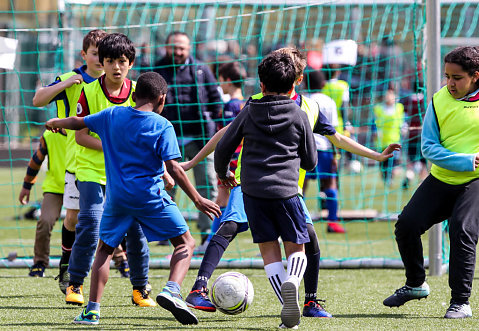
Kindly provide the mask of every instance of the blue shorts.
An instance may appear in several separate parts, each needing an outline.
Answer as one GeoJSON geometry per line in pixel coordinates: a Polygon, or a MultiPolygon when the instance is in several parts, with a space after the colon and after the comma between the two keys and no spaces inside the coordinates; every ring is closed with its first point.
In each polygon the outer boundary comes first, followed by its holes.
{"type": "Polygon", "coordinates": [[[317,151],[318,155],[318,161],[317,165],[313,171],[306,173],[306,179],[320,179],[333,177],[337,177],[337,170],[332,168],[332,164],[334,157],[334,153],[330,151],[317,151]]]}
{"type": "Polygon", "coordinates": [[[120,244],[133,222],[139,223],[148,241],[159,241],[174,238],[185,233],[189,228],[184,218],[175,203],[169,199],[169,203],[161,209],[149,210],[126,210],[119,207],[115,208],[111,208],[106,204],[100,225],[100,239],[105,243],[111,247],[116,247],[120,244]]]}
{"type": "Polygon", "coordinates": [[[299,244],[307,243],[310,241],[306,223],[306,218],[300,199],[297,195],[288,199],[264,199],[252,197],[245,194],[243,197],[245,209],[249,222],[254,243],[262,243],[277,240],[279,236],[283,241],[287,241],[299,244]]]}
{"type": "MultiPolygon", "coordinates": [[[[221,223],[228,221],[232,221],[239,224],[238,233],[242,232],[247,231],[249,227],[247,218],[244,207],[243,197],[243,193],[240,186],[236,186],[231,190],[227,206],[222,214],[221,219],[221,223]]],[[[304,201],[302,197],[300,197],[300,201],[306,218],[306,223],[313,224],[312,219],[304,201]]]]}

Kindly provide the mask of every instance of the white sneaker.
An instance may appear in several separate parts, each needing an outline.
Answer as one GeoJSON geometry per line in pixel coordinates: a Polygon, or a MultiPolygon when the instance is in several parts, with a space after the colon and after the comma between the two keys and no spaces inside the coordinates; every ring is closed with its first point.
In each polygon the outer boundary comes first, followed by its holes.
{"type": "Polygon", "coordinates": [[[472,312],[471,308],[469,304],[460,304],[452,303],[447,310],[446,314],[445,314],[444,318],[452,319],[456,319],[472,317],[472,312]]]}
{"type": "Polygon", "coordinates": [[[281,285],[281,294],[283,301],[283,307],[281,311],[281,320],[285,327],[292,328],[300,323],[300,319],[301,315],[300,306],[298,300],[298,294],[299,282],[297,277],[291,276],[281,285]]]}

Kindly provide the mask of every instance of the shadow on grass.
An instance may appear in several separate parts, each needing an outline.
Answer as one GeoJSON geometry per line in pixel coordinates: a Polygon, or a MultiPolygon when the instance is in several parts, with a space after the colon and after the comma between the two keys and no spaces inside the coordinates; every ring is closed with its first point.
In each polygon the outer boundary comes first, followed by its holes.
{"type": "Polygon", "coordinates": [[[349,318],[347,319],[354,318],[378,318],[399,319],[443,319],[442,317],[430,316],[422,316],[403,314],[389,314],[383,313],[385,314],[336,314],[335,313],[334,318],[349,318]]]}

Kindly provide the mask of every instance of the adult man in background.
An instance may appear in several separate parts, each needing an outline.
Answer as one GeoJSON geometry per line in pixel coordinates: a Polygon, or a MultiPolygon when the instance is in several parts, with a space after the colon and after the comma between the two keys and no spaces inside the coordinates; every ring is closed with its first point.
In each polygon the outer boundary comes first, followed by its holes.
{"type": "MultiPolygon", "coordinates": [[[[178,137],[178,141],[182,154],[186,160],[193,158],[216,131],[216,125],[213,120],[221,116],[222,103],[220,94],[216,80],[208,67],[200,63],[190,55],[191,47],[190,39],[186,33],[175,31],[167,36],[165,49],[166,55],[156,63],[155,71],[162,75],[169,86],[164,109],[162,115],[172,123],[178,137]]],[[[202,166],[195,167],[194,174],[197,189],[201,196],[214,200],[217,194],[216,177],[213,166],[213,155],[210,155],[202,166]]],[[[211,226],[211,222],[207,216],[200,213],[198,223],[198,228],[202,233],[202,243],[208,236],[208,232],[211,226]]],[[[176,195],[173,190],[172,196],[176,195]]]]}

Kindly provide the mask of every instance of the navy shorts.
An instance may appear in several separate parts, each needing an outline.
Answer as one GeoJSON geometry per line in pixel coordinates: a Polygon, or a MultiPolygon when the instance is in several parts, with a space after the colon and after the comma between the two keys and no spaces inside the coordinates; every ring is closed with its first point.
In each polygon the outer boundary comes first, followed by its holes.
{"type": "Polygon", "coordinates": [[[254,243],[262,243],[277,240],[280,236],[283,241],[287,241],[299,244],[303,244],[310,241],[306,224],[306,217],[299,197],[297,196],[287,199],[276,199],[278,200],[256,198],[243,194],[243,198],[245,209],[252,235],[254,243]]]}
{"type": "Polygon", "coordinates": [[[335,155],[332,151],[318,151],[318,161],[317,165],[314,170],[306,173],[306,179],[321,179],[333,177],[337,177],[337,169],[333,169],[333,166],[332,166],[335,155]]]}

